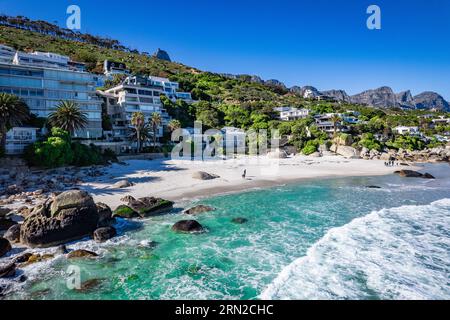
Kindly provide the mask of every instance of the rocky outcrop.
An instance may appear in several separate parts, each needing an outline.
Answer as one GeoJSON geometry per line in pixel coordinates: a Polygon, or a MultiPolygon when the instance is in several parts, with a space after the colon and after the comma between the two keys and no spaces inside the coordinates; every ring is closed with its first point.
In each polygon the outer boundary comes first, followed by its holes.
{"type": "Polygon", "coordinates": [[[201,224],[194,220],[181,220],[176,223],[172,226],[172,230],[177,232],[188,233],[199,233],[205,231],[204,227],[201,224]]]}
{"type": "Polygon", "coordinates": [[[450,111],[450,106],[448,102],[440,95],[434,92],[431,92],[427,91],[429,92],[424,92],[418,95],[414,96],[413,101],[413,103],[417,109],[425,109],[429,110],[432,109],[442,111],[450,111]]]}
{"type": "Polygon", "coordinates": [[[295,94],[307,99],[310,98],[310,99],[315,98],[322,95],[322,93],[316,88],[312,86],[306,86],[302,87],[296,86],[294,86],[290,88],[290,91],[295,94]]]}
{"type": "Polygon", "coordinates": [[[331,146],[330,151],[334,152],[346,158],[352,159],[356,159],[360,158],[360,154],[359,151],[352,147],[348,146],[339,146],[334,144],[334,145],[331,146]]]}
{"type": "Polygon", "coordinates": [[[216,209],[214,208],[209,206],[203,205],[198,205],[184,211],[183,213],[186,214],[191,215],[195,215],[206,212],[213,211],[216,209]]]}
{"type": "Polygon", "coordinates": [[[328,90],[326,91],[322,91],[321,93],[326,96],[330,97],[337,101],[348,102],[350,102],[350,96],[343,90],[328,90]]]}
{"type": "Polygon", "coordinates": [[[368,90],[358,94],[351,96],[351,102],[354,103],[372,106],[381,108],[392,107],[396,107],[397,103],[396,96],[392,89],[385,86],[380,88],[372,90],[368,90]]]}
{"type": "Polygon", "coordinates": [[[413,97],[410,91],[411,90],[407,90],[396,94],[396,101],[399,106],[403,108],[408,108],[410,109],[415,108],[415,103],[414,105],[413,97]]]}
{"type": "Polygon", "coordinates": [[[212,180],[217,178],[221,178],[219,176],[214,174],[210,174],[206,172],[201,171],[197,171],[192,174],[192,178],[202,180],[212,180]]]}
{"type": "Polygon", "coordinates": [[[113,217],[125,218],[126,219],[131,219],[139,216],[138,213],[128,206],[126,205],[120,205],[115,209],[113,213],[113,217]]]}
{"type": "Polygon", "coordinates": [[[99,228],[94,231],[93,237],[96,242],[104,242],[116,236],[117,234],[117,232],[115,228],[113,227],[102,227],[104,228],[99,228]]]}
{"type": "Polygon", "coordinates": [[[21,227],[21,231],[20,238],[22,243],[32,247],[47,247],[54,246],[85,237],[91,235],[97,226],[99,218],[97,208],[91,196],[86,191],[73,190],[62,193],[53,199],[35,208],[29,216],[24,221],[21,227]]]}
{"type": "Polygon", "coordinates": [[[287,153],[283,150],[277,150],[279,151],[274,151],[268,152],[267,156],[272,159],[284,159],[288,158],[288,157],[287,153]]]}
{"type": "Polygon", "coordinates": [[[171,59],[169,55],[166,51],[159,48],[158,49],[154,54],[153,57],[154,57],[158,59],[166,61],[171,62],[171,59]]]}
{"type": "Polygon", "coordinates": [[[0,218],[0,231],[5,231],[12,227],[12,226],[17,224],[18,223],[12,220],[13,219],[5,218],[0,218]]]}
{"type": "Polygon", "coordinates": [[[8,253],[12,248],[10,242],[6,239],[2,237],[0,237],[0,257],[2,257],[8,253]]]}

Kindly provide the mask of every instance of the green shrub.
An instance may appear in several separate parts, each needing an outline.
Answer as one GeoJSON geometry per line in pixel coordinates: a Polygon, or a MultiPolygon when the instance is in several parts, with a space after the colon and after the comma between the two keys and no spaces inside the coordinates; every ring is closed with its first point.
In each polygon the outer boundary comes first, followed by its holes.
{"type": "Polygon", "coordinates": [[[69,165],[73,160],[74,155],[71,146],[70,142],[60,137],[50,137],[45,141],[36,143],[27,148],[25,155],[26,160],[33,165],[51,168],[60,166],[69,165]]]}
{"type": "Polygon", "coordinates": [[[310,140],[308,141],[307,141],[303,149],[302,148],[302,153],[306,155],[309,155],[317,151],[319,146],[319,141],[317,140],[310,140]]]}
{"type": "Polygon", "coordinates": [[[363,134],[361,139],[358,144],[361,146],[366,148],[370,150],[374,149],[375,150],[380,151],[382,150],[382,146],[380,142],[379,141],[375,139],[374,135],[371,133],[366,133],[364,134],[363,134]]]}
{"type": "Polygon", "coordinates": [[[93,145],[89,146],[76,142],[71,145],[74,154],[72,164],[78,166],[87,166],[96,164],[100,164],[104,163],[102,155],[98,148],[93,145]]]}

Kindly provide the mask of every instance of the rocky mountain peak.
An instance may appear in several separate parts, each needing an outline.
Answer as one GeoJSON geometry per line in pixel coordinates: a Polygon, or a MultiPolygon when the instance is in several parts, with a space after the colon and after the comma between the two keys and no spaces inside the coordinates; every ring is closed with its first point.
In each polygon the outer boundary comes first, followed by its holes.
{"type": "Polygon", "coordinates": [[[159,48],[158,49],[154,54],[153,56],[158,59],[171,62],[171,59],[169,55],[166,51],[159,48]]]}

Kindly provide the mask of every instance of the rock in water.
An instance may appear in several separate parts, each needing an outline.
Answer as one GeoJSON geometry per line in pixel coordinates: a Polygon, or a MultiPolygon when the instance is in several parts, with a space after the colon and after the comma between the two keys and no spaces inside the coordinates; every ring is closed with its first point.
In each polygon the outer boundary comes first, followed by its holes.
{"type": "Polygon", "coordinates": [[[8,253],[12,248],[10,242],[6,239],[2,237],[0,237],[0,257],[2,257],[8,253]]]}
{"type": "Polygon", "coordinates": [[[80,249],[79,250],[75,250],[69,253],[68,253],[67,257],[68,259],[81,258],[89,258],[96,257],[99,255],[94,252],[86,250],[80,249]]]}
{"type": "Polygon", "coordinates": [[[115,228],[113,227],[102,227],[104,228],[99,228],[94,231],[93,237],[96,242],[103,242],[108,240],[116,236],[117,234],[117,232],[115,228]]]}
{"type": "Polygon", "coordinates": [[[91,235],[97,227],[99,218],[97,208],[91,196],[86,191],[72,190],[60,194],[50,202],[41,206],[36,207],[30,215],[24,221],[21,227],[21,242],[31,247],[47,247],[54,246],[85,237],[91,235]]]}
{"type": "Polygon", "coordinates": [[[112,226],[116,222],[115,218],[112,217],[112,211],[109,206],[103,203],[98,203],[96,204],[99,217],[98,226],[99,228],[112,226]]]}
{"type": "Polygon", "coordinates": [[[248,219],[240,217],[236,218],[234,218],[233,217],[232,222],[238,224],[243,224],[249,221],[248,220],[248,219]]]}
{"type": "Polygon", "coordinates": [[[210,174],[206,172],[200,171],[196,172],[195,171],[192,175],[192,178],[202,180],[210,180],[215,179],[220,177],[218,175],[210,174]]]}
{"type": "Polygon", "coordinates": [[[173,209],[173,202],[161,198],[149,197],[144,197],[136,200],[132,200],[128,203],[128,207],[129,207],[138,214],[141,218],[158,215],[169,211],[173,209]]]}
{"type": "Polygon", "coordinates": [[[4,233],[4,238],[8,240],[13,243],[19,242],[20,240],[20,232],[21,226],[18,224],[16,224],[9,228],[5,234],[4,233]]]}
{"type": "Polygon", "coordinates": [[[11,277],[15,275],[16,271],[16,267],[15,263],[8,263],[8,264],[0,266],[0,278],[2,278],[11,277]]]}
{"type": "Polygon", "coordinates": [[[183,213],[186,214],[191,215],[195,215],[206,212],[213,211],[216,209],[214,208],[209,206],[203,205],[198,205],[196,206],[191,208],[184,211],[183,213]]]}
{"type": "Polygon", "coordinates": [[[421,178],[431,179],[435,179],[436,178],[432,175],[428,173],[423,174],[419,172],[411,170],[402,170],[394,172],[395,173],[402,177],[406,177],[421,178]]]}
{"type": "Polygon", "coordinates": [[[128,219],[134,218],[139,216],[138,213],[128,206],[126,205],[120,205],[114,210],[113,217],[116,217],[128,219]]]}
{"type": "Polygon", "coordinates": [[[172,230],[177,232],[192,233],[197,233],[202,232],[205,230],[203,226],[201,224],[194,220],[181,220],[176,223],[172,226],[172,230]]]}
{"type": "Polygon", "coordinates": [[[62,245],[58,246],[58,247],[56,251],[57,254],[67,254],[68,252],[67,247],[65,245],[62,245]]]}
{"type": "Polygon", "coordinates": [[[133,184],[127,180],[122,180],[120,181],[119,181],[112,185],[112,188],[116,188],[118,189],[123,188],[127,188],[133,186],[133,184]]]}

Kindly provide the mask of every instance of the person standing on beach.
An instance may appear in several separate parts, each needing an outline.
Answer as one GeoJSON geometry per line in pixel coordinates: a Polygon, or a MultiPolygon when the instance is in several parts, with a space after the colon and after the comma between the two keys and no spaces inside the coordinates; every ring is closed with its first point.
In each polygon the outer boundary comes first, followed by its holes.
{"type": "Polygon", "coordinates": [[[245,168],[244,171],[242,175],[242,178],[245,179],[246,177],[246,172],[247,172],[245,168]]]}

